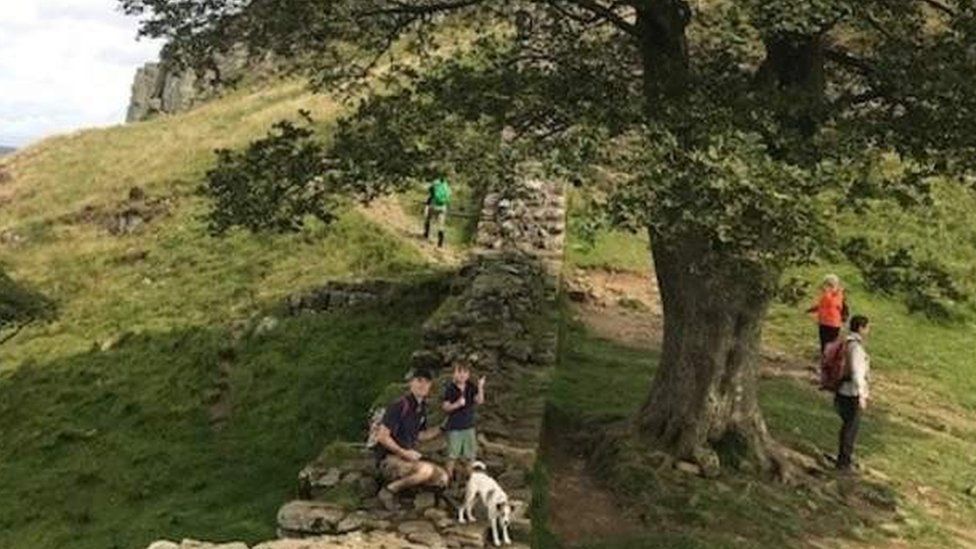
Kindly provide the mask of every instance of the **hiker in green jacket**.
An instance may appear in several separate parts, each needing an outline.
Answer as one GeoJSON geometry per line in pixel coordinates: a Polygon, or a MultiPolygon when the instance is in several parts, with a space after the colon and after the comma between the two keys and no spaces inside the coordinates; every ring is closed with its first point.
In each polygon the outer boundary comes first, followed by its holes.
{"type": "Polygon", "coordinates": [[[445,177],[439,177],[428,187],[428,196],[425,203],[424,240],[429,239],[432,220],[436,224],[437,230],[437,243],[438,247],[443,247],[447,212],[450,199],[450,188],[445,177]]]}

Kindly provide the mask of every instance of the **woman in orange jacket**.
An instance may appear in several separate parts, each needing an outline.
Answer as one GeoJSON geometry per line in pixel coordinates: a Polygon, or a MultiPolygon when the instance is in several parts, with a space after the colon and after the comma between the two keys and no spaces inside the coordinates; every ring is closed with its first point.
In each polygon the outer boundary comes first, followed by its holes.
{"type": "Polygon", "coordinates": [[[827,344],[839,337],[842,326],[847,314],[843,289],[838,276],[834,274],[829,274],[824,279],[821,295],[817,304],[806,311],[810,313],[816,313],[819,326],[820,349],[822,354],[827,344]]]}

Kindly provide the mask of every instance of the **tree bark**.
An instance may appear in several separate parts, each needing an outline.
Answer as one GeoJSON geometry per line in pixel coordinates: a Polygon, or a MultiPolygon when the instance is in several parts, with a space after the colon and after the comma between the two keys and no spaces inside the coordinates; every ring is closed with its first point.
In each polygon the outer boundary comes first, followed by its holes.
{"type": "MultiPolygon", "coordinates": [[[[651,243],[664,312],[664,337],[662,358],[648,396],[637,419],[638,432],[652,445],[682,459],[693,460],[712,472],[720,466],[720,456],[737,464],[748,461],[765,468],[770,462],[767,451],[768,433],[758,405],[757,386],[761,325],[770,298],[761,290],[765,284],[738,270],[713,269],[700,272],[695,266],[708,244],[695,235],[659,235],[651,233],[651,243]]],[[[650,120],[660,116],[662,110],[681,107],[689,92],[690,78],[686,28],[691,16],[688,6],[683,0],[648,0],[639,6],[637,25],[640,32],[646,106],[650,120]]]]}
{"type": "Polygon", "coordinates": [[[662,108],[662,102],[684,95],[687,90],[689,71],[688,43],[685,30],[690,20],[691,13],[690,8],[685,0],[646,0],[637,7],[637,28],[640,38],[643,72],[643,84],[648,112],[652,116],[662,108]]]}
{"type": "Polygon", "coordinates": [[[716,469],[720,464],[738,466],[750,463],[761,469],[769,469],[771,462],[767,450],[770,438],[758,404],[758,371],[762,323],[770,298],[765,290],[767,279],[758,279],[738,270],[711,270],[701,273],[696,266],[705,245],[692,237],[678,241],[651,234],[657,277],[661,293],[664,317],[664,336],[661,361],[649,394],[638,419],[639,432],[655,446],[681,459],[691,460],[706,468],[716,469]]]}
{"type": "Polygon", "coordinates": [[[759,84],[778,96],[782,104],[789,107],[783,117],[787,125],[795,127],[805,137],[810,137],[816,132],[823,120],[823,104],[826,87],[826,77],[824,68],[826,56],[824,39],[822,35],[771,38],[766,43],[766,58],[757,75],[759,84]]]}

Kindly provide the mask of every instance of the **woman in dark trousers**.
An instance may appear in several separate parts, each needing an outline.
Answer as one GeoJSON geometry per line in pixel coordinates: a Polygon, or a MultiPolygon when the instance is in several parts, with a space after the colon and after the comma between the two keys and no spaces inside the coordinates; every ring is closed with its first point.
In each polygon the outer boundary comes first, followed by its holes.
{"type": "Polygon", "coordinates": [[[870,330],[868,317],[858,315],[852,318],[850,324],[850,333],[846,338],[844,351],[846,355],[845,364],[845,376],[837,391],[835,398],[835,406],[842,420],[842,424],[839,436],[839,447],[836,464],[840,471],[850,471],[852,467],[852,458],[861,416],[867,405],[869,397],[868,379],[870,370],[870,358],[865,349],[865,340],[870,330]]]}

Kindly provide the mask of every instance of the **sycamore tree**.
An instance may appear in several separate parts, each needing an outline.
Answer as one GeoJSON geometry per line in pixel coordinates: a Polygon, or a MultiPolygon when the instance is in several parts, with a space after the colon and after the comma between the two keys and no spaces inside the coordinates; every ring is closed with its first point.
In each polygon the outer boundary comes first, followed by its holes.
{"type": "Polygon", "coordinates": [[[167,55],[191,65],[234,43],[245,43],[255,54],[271,51],[292,59],[316,87],[350,99],[349,113],[324,141],[305,133],[290,145],[279,131],[241,155],[225,154],[209,181],[213,197],[234,193],[235,188],[273,185],[275,191],[250,194],[271,197],[257,224],[244,207],[224,217],[224,226],[288,226],[294,212],[314,211],[325,220],[333,197],[348,193],[368,199],[399,188],[447,165],[469,180],[500,182],[516,179],[518,167],[531,160],[554,175],[599,182],[598,208],[612,224],[648,232],[665,314],[661,365],[633,425],[648,445],[703,464],[715,464],[720,454],[726,463],[772,470],[781,464],[757,403],[757,372],[762,319],[786,269],[834,247],[830,218],[845,208],[909,207],[927,202],[931,176],[963,176],[974,166],[976,94],[971,93],[976,59],[976,6],[969,0],[393,0],[119,0],[128,13],[142,17],[142,33],[168,39],[167,55]],[[282,164],[298,154],[308,169],[267,168],[275,177],[263,178],[246,156],[274,148],[282,164]],[[898,170],[876,170],[880,158],[898,158],[898,170]],[[294,205],[308,200],[317,201],[313,209],[294,205]],[[318,160],[305,163],[310,147],[318,160]]]}

